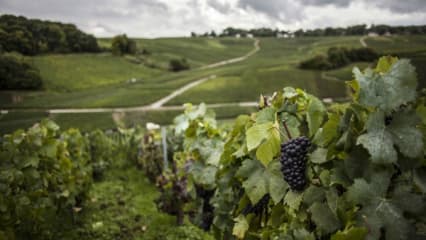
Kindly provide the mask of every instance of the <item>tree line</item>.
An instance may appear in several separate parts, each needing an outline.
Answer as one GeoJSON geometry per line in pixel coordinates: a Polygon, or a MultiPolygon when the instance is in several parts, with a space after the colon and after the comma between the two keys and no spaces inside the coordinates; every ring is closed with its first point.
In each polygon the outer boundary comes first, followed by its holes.
{"type": "Polygon", "coordinates": [[[15,51],[27,55],[33,55],[45,53],[59,53],[82,52],[98,52],[100,49],[94,36],[85,33],[80,30],[73,24],[66,24],[57,22],[47,21],[36,19],[28,19],[22,16],[6,15],[0,15],[0,50],[7,52],[15,51]]]}
{"type": "Polygon", "coordinates": [[[279,35],[293,35],[296,37],[301,37],[308,36],[312,37],[319,36],[344,36],[365,35],[369,33],[375,33],[379,35],[391,34],[406,35],[426,34],[426,25],[397,26],[381,25],[374,25],[368,26],[364,24],[345,27],[333,27],[310,29],[306,30],[300,29],[296,31],[292,31],[267,28],[259,28],[247,30],[248,29],[229,27],[225,28],[222,32],[218,34],[214,31],[198,34],[194,32],[191,32],[191,37],[232,37],[239,35],[242,37],[246,37],[250,35],[254,37],[275,37],[279,35]]]}

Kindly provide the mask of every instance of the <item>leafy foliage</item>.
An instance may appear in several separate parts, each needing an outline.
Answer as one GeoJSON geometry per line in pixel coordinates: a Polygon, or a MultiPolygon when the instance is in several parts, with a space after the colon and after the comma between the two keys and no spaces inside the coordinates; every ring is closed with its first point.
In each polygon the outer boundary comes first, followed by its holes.
{"type": "Polygon", "coordinates": [[[0,18],[0,47],[3,51],[10,52],[15,51],[27,55],[32,55],[50,52],[60,52],[64,53],[69,52],[99,52],[99,47],[96,39],[93,35],[89,35],[79,30],[74,24],[65,24],[57,22],[45,21],[37,19],[28,19],[22,16],[6,15],[2,15],[0,18]]]}
{"type": "Polygon", "coordinates": [[[366,61],[370,62],[375,60],[379,57],[378,53],[374,50],[370,48],[353,48],[355,49],[339,48],[334,47],[329,49],[326,56],[320,55],[315,56],[300,63],[300,68],[304,69],[308,69],[327,70],[339,68],[349,64],[353,62],[366,61]]]}
{"type": "MultiPolygon", "coordinates": [[[[262,109],[256,113],[241,116],[237,118],[232,129],[221,134],[216,128],[209,128],[214,120],[209,118],[200,121],[207,112],[204,105],[194,109],[189,105],[185,113],[177,118],[174,129],[184,137],[183,152],[195,160],[179,166],[192,166],[188,172],[189,180],[215,189],[215,194],[210,201],[214,208],[214,219],[212,229],[217,239],[319,239],[410,239],[416,237],[423,237],[421,227],[424,222],[425,183],[422,176],[425,170],[425,123],[423,117],[425,98],[416,97],[416,82],[414,70],[407,59],[380,58],[376,69],[354,70],[356,79],[349,83],[354,92],[352,101],[344,104],[336,104],[328,108],[318,99],[298,89],[285,88],[268,99],[261,98],[262,109]],[[280,170],[279,156],[280,144],[298,136],[308,136],[313,143],[307,163],[307,188],[300,192],[293,192],[286,183],[280,170]],[[253,206],[270,195],[265,210],[248,213],[244,210],[253,206]],[[203,150],[207,141],[209,146],[222,146],[220,158],[216,158],[216,150],[203,150]],[[208,136],[209,130],[216,133],[207,140],[202,136],[208,136]],[[226,140],[213,137],[226,135],[226,140]],[[205,161],[213,157],[216,161],[205,161]]],[[[185,206],[193,206],[199,199],[190,198],[185,206]]]]}
{"type": "Polygon", "coordinates": [[[1,157],[0,168],[1,195],[0,200],[1,211],[0,232],[14,238],[22,239],[39,237],[42,239],[51,238],[54,227],[60,224],[57,220],[71,212],[72,208],[80,205],[91,182],[91,172],[90,159],[85,139],[78,130],[71,129],[61,134],[57,125],[49,121],[43,121],[42,123],[31,128],[26,132],[21,130],[7,136],[1,141],[0,152],[1,157]]]}
{"type": "Polygon", "coordinates": [[[0,90],[21,89],[40,89],[43,83],[39,71],[35,67],[24,59],[24,58],[9,54],[0,54],[0,90]]]}
{"type": "Polygon", "coordinates": [[[129,39],[126,34],[122,34],[124,35],[118,35],[113,38],[111,43],[111,47],[112,51],[115,55],[134,54],[137,52],[137,46],[135,40],[129,39]]]}

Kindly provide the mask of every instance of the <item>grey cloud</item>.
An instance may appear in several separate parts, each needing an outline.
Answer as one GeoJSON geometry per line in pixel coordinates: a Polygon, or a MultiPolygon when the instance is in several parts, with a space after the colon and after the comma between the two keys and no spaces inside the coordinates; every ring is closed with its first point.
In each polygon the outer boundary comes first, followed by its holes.
{"type": "Polygon", "coordinates": [[[217,11],[223,13],[228,13],[231,9],[231,4],[230,6],[229,2],[223,2],[225,3],[220,2],[217,0],[211,0],[206,3],[217,11]]]}
{"type": "Polygon", "coordinates": [[[303,5],[319,6],[332,5],[339,7],[344,7],[348,6],[351,2],[354,2],[351,0],[300,0],[300,3],[303,5]]]}
{"type": "Polygon", "coordinates": [[[251,9],[258,12],[265,14],[270,17],[289,23],[295,20],[299,19],[303,17],[303,9],[296,1],[288,0],[273,0],[269,1],[249,0],[241,0],[238,2],[238,6],[244,9],[251,9]]]}
{"type": "Polygon", "coordinates": [[[387,9],[388,9],[393,12],[400,13],[424,12],[426,11],[426,1],[424,0],[376,0],[374,1],[366,1],[367,4],[373,4],[380,8],[387,9]]]}

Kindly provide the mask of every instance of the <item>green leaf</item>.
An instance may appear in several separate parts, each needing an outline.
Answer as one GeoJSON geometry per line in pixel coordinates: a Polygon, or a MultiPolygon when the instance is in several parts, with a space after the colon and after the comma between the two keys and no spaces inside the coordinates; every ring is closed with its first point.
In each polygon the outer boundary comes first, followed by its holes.
{"type": "Polygon", "coordinates": [[[256,157],[261,161],[264,166],[267,166],[272,160],[279,152],[280,148],[280,137],[279,133],[277,129],[273,129],[270,133],[269,137],[265,142],[260,145],[256,152],[256,157]]]}
{"type": "Polygon", "coordinates": [[[269,122],[268,123],[258,124],[255,125],[248,129],[246,133],[247,137],[247,147],[249,151],[250,151],[258,147],[262,142],[263,141],[268,138],[270,130],[274,127],[273,123],[269,122]]]}
{"type": "Polygon", "coordinates": [[[295,191],[290,191],[285,195],[284,199],[284,203],[290,207],[291,209],[298,210],[303,199],[303,193],[293,192],[295,191]]]}
{"type": "Polygon", "coordinates": [[[264,195],[268,193],[268,184],[267,180],[264,175],[265,169],[258,161],[248,159],[243,162],[243,164],[240,168],[237,173],[238,176],[247,178],[242,184],[242,185],[252,204],[256,204],[264,195]]]}
{"type": "Polygon", "coordinates": [[[325,108],[321,101],[317,98],[313,96],[310,95],[309,104],[308,102],[307,111],[307,119],[309,130],[309,135],[313,137],[321,125],[324,119],[325,108]]]}
{"type": "Polygon", "coordinates": [[[280,136],[279,131],[277,126],[271,122],[267,122],[269,123],[257,124],[253,126],[247,130],[247,147],[249,151],[254,150],[252,149],[258,148],[256,151],[256,156],[264,166],[267,166],[274,156],[279,153],[280,147],[280,136]]]}
{"type": "Polygon", "coordinates": [[[304,228],[300,228],[293,231],[293,233],[295,240],[315,240],[315,236],[314,234],[309,232],[305,229],[304,228]]]}
{"type": "Polygon", "coordinates": [[[337,137],[338,132],[337,130],[339,126],[340,120],[340,114],[330,113],[328,117],[328,120],[319,131],[318,131],[313,140],[314,143],[320,146],[324,147],[330,143],[333,139],[337,137]]]}
{"type": "Polygon", "coordinates": [[[421,119],[423,124],[426,125],[426,106],[424,105],[419,105],[416,110],[418,117],[419,115],[421,119]]]}
{"type": "Polygon", "coordinates": [[[414,111],[405,111],[395,116],[394,117],[391,123],[388,127],[389,132],[392,134],[392,139],[396,146],[398,146],[399,151],[406,156],[412,158],[420,157],[423,153],[423,144],[422,133],[415,127],[419,123],[419,119],[414,111]]]}
{"type": "Polygon", "coordinates": [[[239,239],[244,239],[246,233],[249,228],[249,226],[248,222],[244,216],[243,215],[239,215],[238,217],[234,219],[235,223],[232,234],[238,238],[239,239]]]}
{"type": "Polygon", "coordinates": [[[256,114],[256,124],[259,124],[271,122],[275,122],[276,110],[273,108],[269,107],[263,109],[256,114]]]}
{"type": "Polygon", "coordinates": [[[410,64],[409,60],[402,59],[392,65],[386,73],[378,73],[368,68],[363,74],[358,68],[354,68],[353,72],[360,87],[358,100],[362,104],[366,106],[376,107],[388,113],[402,105],[415,99],[417,86],[417,81],[414,67],[410,64]]]}
{"type": "Polygon", "coordinates": [[[331,240],[360,240],[365,239],[368,232],[367,228],[363,227],[352,227],[348,229],[346,229],[343,231],[339,231],[334,234],[331,236],[331,240]]]}
{"type": "Polygon", "coordinates": [[[276,204],[282,200],[288,188],[288,184],[284,181],[283,175],[281,171],[281,164],[278,160],[274,160],[269,164],[265,174],[267,178],[268,182],[268,186],[269,192],[273,200],[276,204]]]}
{"type": "Polygon", "coordinates": [[[244,189],[252,204],[256,204],[265,194],[269,193],[275,203],[278,203],[283,197],[288,187],[287,183],[283,180],[283,176],[280,170],[280,162],[277,160],[272,161],[266,168],[257,161],[249,159],[246,159],[242,165],[239,169],[236,174],[237,176],[245,179],[242,184],[244,189]]]}
{"type": "Polygon", "coordinates": [[[385,129],[384,118],[384,113],[379,111],[371,114],[367,122],[367,133],[360,136],[357,140],[357,144],[362,144],[369,152],[371,156],[374,163],[386,164],[395,163],[397,160],[397,153],[393,146],[392,135],[385,129]]]}
{"type": "Polygon", "coordinates": [[[310,185],[304,192],[304,200],[303,198],[304,203],[308,205],[312,205],[315,202],[322,202],[325,198],[325,192],[323,188],[315,186],[316,185],[310,185]]]}
{"type": "Polygon", "coordinates": [[[341,224],[338,218],[333,213],[330,209],[327,204],[318,202],[315,202],[309,209],[312,215],[312,219],[322,234],[327,234],[331,233],[335,231],[341,227],[341,224]]]}
{"type": "Polygon", "coordinates": [[[414,172],[413,180],[417,187],[424,193],[426,193],[426,169],[424,168],[418,168],[420,169],[416,169],[414,172]]]}
{"type": "Polygon", "coordinates": [[[310,161],[317,164],[321,164],[327,162],[327,154],[328,150],[324,148],[317,148],[310,156],[310,161]]]}
{"type": "Polygon", "coordinates": [[[389,56],[385,56],[380,58],[375,69],[375,71],[381,73],[385,73],[389,71],[392,65],[396,63],[398,60],[398,58],[396,57],[389,56]]]}

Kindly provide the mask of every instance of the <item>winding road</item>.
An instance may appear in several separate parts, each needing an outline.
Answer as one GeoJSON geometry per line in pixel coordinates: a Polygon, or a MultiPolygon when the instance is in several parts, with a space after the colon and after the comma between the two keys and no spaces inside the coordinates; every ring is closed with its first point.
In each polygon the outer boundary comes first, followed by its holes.
{"type": "MultiPolygon", "coordinates": [[[[115,108],[75,108],[53,109],[45,110],[49,113],[88,113],[111,112],[122,112],[145,111],[177,110],[183,109],[183,106],[163,106],[168,102],[177,96],[200,84],[217,77],[216,75],[210,75],[210,76],[199,79],[191,82],[174,91],[168,95],[155,102],[148,105],[139,106],[135,107],[115,108]]],[[[200,67],[199,69],[210,69],[234,63],[243,61],[254,54],[260,50],[260,40],[255,38],[254,44],[254,48],[249,52],[243,56],[236,58],[224,60],[219,62],[200,67]]],[[[211,104],[207,104],[208,107],[213,107],[240,106],[244,107],[251,106],[256,106],[258,102],[242,102],[240,103],[227,103],[211,104]]],[[[9,111],[6,110],[2,112],[5,114],[9,111]]]]}

